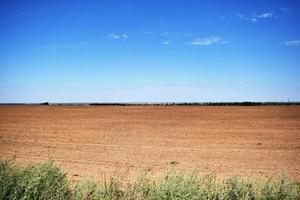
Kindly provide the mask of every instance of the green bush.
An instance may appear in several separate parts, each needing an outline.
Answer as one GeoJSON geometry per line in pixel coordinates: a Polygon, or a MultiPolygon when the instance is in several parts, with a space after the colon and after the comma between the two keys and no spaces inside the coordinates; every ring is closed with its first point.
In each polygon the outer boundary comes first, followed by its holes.
{"type": "Polygon", "coordinates": [[[51,200],[61,200],[68,199],[71,193],[69,190],[69,184],[66,175],[58,167],[53,164],[53,161],[50,160],[44,163],[23,167],[19,167],[15,166],[11,160],[6,160],[1,162],[0,167],[0,199],[17,200],[42,200],[46,199],[51,200]]]}
{"type": "Polygon", "coordinates": [[[292,181],[284,174],[278,179],[274,179],[270,178],[264,181],[251,181],[237,177],[234,177],[222,180],[217,178],[215,174],[210,174],[205,176],[201,176],[195,171],[187,175],[172,168],[162,178],[156,179],[145,174],[139,177],[136,182],[124,184],[116,178],[111,178],[99,184],[91,179],[86,179],[79,181],[72,185],[68,181],[65,173],[50,160],[41,164],[30,165],[25,167],[17,166],[14,164],[12,159],[6,160],[0,162],[0,200],[103,200],[198,200],[300,200],[300,184],[292,181]]]}
{"type": "Polygon", "coordinates": [[[123,199],[127,196],[124,195],[125,191],[129,191],[129,187],[128,190],[122,190],[120,186],[122,186],[113,178],[112,178],[107,182],[103,184],[98,184],[90,179],[86,179],[77,183],[74,188],[73,193],[72,199],[77,200],[91,200],[106,199],[115,200],[119,199],[123,199]]]}

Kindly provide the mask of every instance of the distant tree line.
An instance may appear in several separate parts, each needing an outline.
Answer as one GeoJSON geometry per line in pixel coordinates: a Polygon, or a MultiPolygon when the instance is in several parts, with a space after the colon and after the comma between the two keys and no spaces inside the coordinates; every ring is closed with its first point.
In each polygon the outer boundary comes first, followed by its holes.
{"type": "Polygon", "coordinates": [[[58,106],[78,106],[82,105],[87,106],[285,106],[300,105],[300,102],[254,102],[246,101],[244,102],[173,102],[151,103],[51,103],[47,102],[37,103],[0,103],[0,105],[40,105],[49,106],[53,105],[58,106]]]}
{"type": "Polygon", "coordinates": [[[282,105],[300,105],[300,102],[206,102],[202,103],[198,102],[186,102],[180,103],[170,102],[168,103],[91,103],[88,105],[95,106],[263,106],[282,105]]]}

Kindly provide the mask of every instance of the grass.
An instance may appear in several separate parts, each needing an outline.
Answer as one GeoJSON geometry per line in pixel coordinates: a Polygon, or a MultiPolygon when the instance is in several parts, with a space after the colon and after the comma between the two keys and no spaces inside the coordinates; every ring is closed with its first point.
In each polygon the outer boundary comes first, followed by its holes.
{"type": "Polygon", "coordinates": [[[283,173],[279,179],[270,178],[263,180],[258,180],[254,181],[237,177],[234,177],[223,180],[217,178],[215,174],[211,174],[202,176],[195,171],[189,174],[185,174],[174,169],[169,170],[163,177],[156,179],[146,174],[141,175],[135,182],[129,184],[122,183],[116,178],[111,178],[99,184],[91,179],[85,179],[74,184],[70,184],[66,174],[51,160],[44,163],[26,166],[18,166],[14,164],[13,159],[0,161],[0,199],[3,200],[98,200],[115,200],[119,199],[130,200],[180,200],[184,199],[189,200],[235,200],[239,199],[246,200],[300,200],[300,184],[292,181],[283,173]]]}

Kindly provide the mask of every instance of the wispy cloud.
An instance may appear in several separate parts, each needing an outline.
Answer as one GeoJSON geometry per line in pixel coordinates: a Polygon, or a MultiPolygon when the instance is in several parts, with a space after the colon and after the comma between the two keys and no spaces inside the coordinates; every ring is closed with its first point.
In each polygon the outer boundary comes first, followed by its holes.
{"type": "Polygon", "coordinates": [[[128,39],[128,35],[126,33],[120,34],[113,33],[109,33],[109,38],[117,40],[122,39],[128,39]]]}
{"type": "Polygon", "coordinates": [[[77,48],[86,47],[87,45],[87,43],[85,42],[79,42],[81,43],[72,44],[68,43],[60,44],[52,45],[42,46],[39,48],[46,49],[73,49],[77,48]]]}
{"type": "Polygon", "coordinates": [[[260,18],[266,19],[267,18],[276,18],[276,16],[272,13],[274,12],[265,12],[267,13],[263,13],[259,15],[254,15],[255,17],[260,18]]]}
{"type": "Polygon", "coordinates": [[[186,37],[190,37],[194,35],[193,33],[185,33],[184,36],[186,37]]]}
{"type": "Polygon", "coordinates": [[[195,33],[183,32],[179,33],[181,32],[174,32],[162,31],[158,31],[153,30],[144,32],[146,34],[156,36],[168,38],[172,38],[177,37],[175,38],[184,37],[190,37],[195,35],[195,33]]]}
{"type": "Polygon", "coordinates": [[[255,14],[249,15],[249,16],[238,13],[237,16],[239,19],[249,21],[254,22],[254,23],[261,19],[266,19],[277,18],[277,16],[273,13],[275,12],[266,12],[264,13],[259,14],[255,14]]]}
{"type": "Polygon", "coordinates": [[[147,31],[144,33],[149,34],[156,34],[156,31],[152,31],[154,30],[150,31],[147,31]]]}
{"type": "Polygon", "coordinates": [[[291,40],[289,41],[285,41],[281,43],[282,45],[289,46],[300,46],[300,40],[291,40]]]}
{"type": "Polygon", "coordinates": [[[289,12],[290,10],[290,9],[285,7],[281,7],[280,10],[284,12],[289,12]]]}
{"type": "Polygon", "coordinates": [[[220,37],[218,36],[209,36],[211,37],[203,38],[197,38],[190,42],[188,44],[196,46],[206,46],[216,44],[222,44],[226,42],[220,37]]]}
{"type": "Polygon", "coordinates": [[[122,38],[118,35],[114,33],[110,33],[109,36],[109,38],[115,39],[119,39],[122,38]]]}
{"type": "Polygon", "coordinates": [[[168,45],[172,42],[168,40],[164,41],[160,44],[164,45],[168,45]]]}
{"type": "Polygon", "coordinates": [[[239,19],[244,20],[255,22],[257,21],[257,18],[253,17],[249,16],[251,17],[248,16],[248,17],[244,15],[238,13],[237,16],[239,19]]]}
{"type": "Polygon", "coordinates": [[[171,34],[168,32],[163,32],[159,34],[162,36],[169,36],[171,34]]]}

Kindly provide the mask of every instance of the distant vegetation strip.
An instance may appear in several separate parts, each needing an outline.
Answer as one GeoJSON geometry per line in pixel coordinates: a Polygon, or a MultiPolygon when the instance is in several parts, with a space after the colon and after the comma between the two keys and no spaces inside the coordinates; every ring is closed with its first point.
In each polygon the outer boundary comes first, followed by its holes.
{"type": "Polygon", "coordinates": [[[104,103],[52,103],[48,102],[38,103],[0,103],[0,105],[49,105],[60,106],[58,105],[67,106],[77,106],[81,105],[88,106],[287,106],[300,105],[300,102],[251,102],[245,101],[247,102],[162,102],[154,103],[150,102],[132,103],[108,103],[110,102],[104,103]]]}
{"type": "Polygon", "coordinates": [[[98,106],[96,105],[103,106],[109,105],[124,106],[139,106],[137,105],[146,106],[258,106],[277,105],[300,105],[300,102],[207,102],[203,103],[197,102],[188,102],[178,103],[170,102],[168,103],[92,103],[88,104],[91,105],[98,106]]]}
{"type": "Polygon", "coordinates": [[[300,200],[300,184],[291,180],[284,174],[278,179],[271,178],[264,180],[253,181],[242,178],[234,177],[223,180],[219,179],[213,174],[201,176],[197,172],[193,172],[187,175],[172,169],[167,172],[163,177],[156,179],[147,175],[142,175],[134,183],[122,183],[118,177],[112,177],[101,182],[96,182],[91,179],[85,179],[81,181],[74,182],[70,182],[66,174],[50,160],[47,162],[23,167],[15,165],[12,160],[2,160],[0,163],[0,200],[101,200],[192,200],[237,200],[241,199],[246,200],[300,200]]]}

